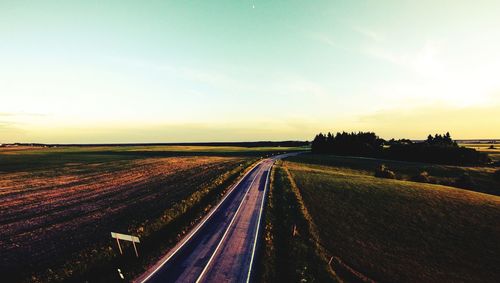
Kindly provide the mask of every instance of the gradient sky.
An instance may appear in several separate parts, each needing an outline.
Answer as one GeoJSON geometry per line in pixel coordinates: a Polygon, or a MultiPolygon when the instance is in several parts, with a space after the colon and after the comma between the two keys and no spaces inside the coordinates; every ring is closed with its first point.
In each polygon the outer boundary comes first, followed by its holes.
{"type": "Polygon", "coordinates": [[[500,1],[262,1],[44,1],[0,0],[0,142],[88,143],[269,140],[310,139],[319,131],[370,130],[385,138],[425,138],[428,133],[451,131],[453,138],[500,138],[500,1]]]}

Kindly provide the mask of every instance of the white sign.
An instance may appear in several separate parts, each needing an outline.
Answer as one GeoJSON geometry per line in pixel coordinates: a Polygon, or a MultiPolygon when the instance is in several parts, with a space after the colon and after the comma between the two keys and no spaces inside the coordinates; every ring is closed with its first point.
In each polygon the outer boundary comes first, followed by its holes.
{"type": "Polygon", "coordinates": [[[116,238],[117,243],[119,248],[120,254],[123,254],[121,246],[119,240],[131,241],[133,245],[135,252],[135,253],[138,258],[138,252],[135,243],[140,243],[140,241],[138,237],[130,235],[112,232],[111,233],[112,238],[116,238]]]}
{"type": "Polygon", "coordinates": [[[131,241],[136,243],[140,243],[140,241],[138,237],[125,234],[118,233],[112,232],[111,231],[111,236],[114,238],[122,240],[131,241]]]}

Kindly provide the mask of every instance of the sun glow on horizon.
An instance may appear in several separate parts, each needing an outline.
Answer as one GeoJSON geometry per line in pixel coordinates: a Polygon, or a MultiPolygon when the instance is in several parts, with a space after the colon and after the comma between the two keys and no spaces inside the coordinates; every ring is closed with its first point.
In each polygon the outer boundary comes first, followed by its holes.
{"type": "Polygon", "coordinates": [[[344,3],[291,1],[286,3],[257,1],[249,8],[248,3],[159,2],[144,4],[126,1],[60,3],[56,1],[32,2],[6,2],[0,3],[0,36],[3,40],[0,52],[0,142],[41,142],[54,143],[77,142],[148,142],[268,140],[311,139],[317,131],[370,130],[388,138],[393,137],[423,138],[428,133],[450,131],[455,138],[500,138],[500,81],[497,76],[500,71],[500,3],[485,1],[466,3],[426,1],[408,4],[379,1],[365,1],[344,3]]]}

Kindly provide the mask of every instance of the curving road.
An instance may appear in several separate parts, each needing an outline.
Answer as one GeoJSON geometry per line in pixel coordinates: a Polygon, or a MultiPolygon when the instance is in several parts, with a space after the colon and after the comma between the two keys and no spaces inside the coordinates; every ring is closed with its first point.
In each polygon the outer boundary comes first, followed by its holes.
{"type": "Polygon", "coordinates": [[[226,195],[224,199],[181,241],[156,264],[134,282],[250,282],[255,253],[258,243],[258,235],[260,228],[263,207],[268,184],[270,169],[276,160],[297,153],[290,153],[276,156],[262,160],[245,175],[239,181],[226,195]]]}

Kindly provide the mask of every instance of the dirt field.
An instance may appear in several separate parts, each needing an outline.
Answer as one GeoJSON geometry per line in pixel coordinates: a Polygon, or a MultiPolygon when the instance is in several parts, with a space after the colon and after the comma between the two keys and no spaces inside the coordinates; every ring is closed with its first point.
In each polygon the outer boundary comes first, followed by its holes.
{"type": "Polygon", "coordinates": [[[50,272],[61,267],[68,259],[77,257],[80,251],[94,247],[110,246],[110,231],[142,235],[151,232],[151,223],[158,219],[170,219],[187,210],[194,203],[193,194],[206,188],[213,188],[215,184],[221,184],[232,174],[243,170],[260,155],[268,154],[264,150],[252,153],[248,150],[232,150],[230,155],[221,149],[217,157],[217,149],[208,148],[194,149],[164,148],[155,149],[125,148],[52,148],[0,148],[0,271],[13,281],[26,280],[27,276],[50,272]],[[172,206],[179,210],[172,213],[172,206]]]}

